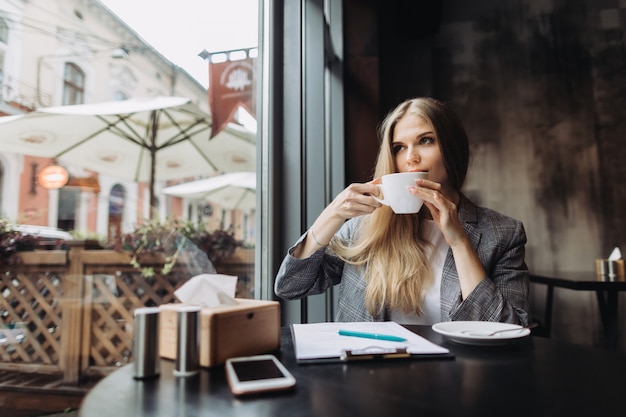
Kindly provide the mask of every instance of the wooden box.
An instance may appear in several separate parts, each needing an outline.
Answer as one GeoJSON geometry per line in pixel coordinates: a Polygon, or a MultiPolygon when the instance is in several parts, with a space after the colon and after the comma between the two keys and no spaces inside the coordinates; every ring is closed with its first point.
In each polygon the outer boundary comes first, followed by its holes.
{"type": "MultiPolygon", "coordinates": [[[[278,301],[271,301],[236,298],[237,304],[233,305],[205,308],[201,309],[200,324],[200,366],[209,367],[223,364],[227,358],[268,353],[278,349],[280,345],[280,309],[278,301]]],[[[183,304],[174,303],[160,306],[159,350],[161,358],[176,359],[177,333],[177,308],[183,304]]]]}

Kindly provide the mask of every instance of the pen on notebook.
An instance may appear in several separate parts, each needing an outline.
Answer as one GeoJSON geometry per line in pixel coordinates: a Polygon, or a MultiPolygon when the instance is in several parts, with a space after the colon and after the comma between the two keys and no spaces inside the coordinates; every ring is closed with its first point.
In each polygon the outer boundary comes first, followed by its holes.
{"type": "Polygon", "coordinates": [[[339,330],[337,334],[344,336],[351,336],[356,337],[373,339],[390,341],[403,342],[407,340],[401,337],[390,335],[386,335],[382,334],[361,332],[357,331],[343,330],[339,330]]]}

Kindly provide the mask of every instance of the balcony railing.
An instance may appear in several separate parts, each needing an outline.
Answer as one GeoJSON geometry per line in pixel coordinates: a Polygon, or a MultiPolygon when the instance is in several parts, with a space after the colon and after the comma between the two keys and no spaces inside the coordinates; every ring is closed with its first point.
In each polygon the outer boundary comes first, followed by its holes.
{"type": "Polygon", "coordinates": [[[48,106],[52,105],[52,95],[51,93],[38,88],[28,83],[12,77],[7,77],[6,79],[2,79],[0,83],[0,102],[9,104],[16,108],[23,110],[32,109],[43,106],[48,106]]]}

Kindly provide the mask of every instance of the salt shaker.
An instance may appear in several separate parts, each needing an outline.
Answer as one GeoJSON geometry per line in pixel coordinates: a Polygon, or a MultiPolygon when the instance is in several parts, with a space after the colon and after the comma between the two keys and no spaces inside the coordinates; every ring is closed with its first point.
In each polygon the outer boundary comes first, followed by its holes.
{"type": "Polygon", "coordinates": [[[134,343],[133,347],[134,369],[134,379],[143,379],[157,377],[160,373],[158,340],[159,341],[159,307],[145,307],[135,309],[134,313],[135,323],[134,343]]]}
{"type": "Polygon", "coordinates": [[[177,343],[175,364],[174,375],[183,377],[197,374],[200,368],[199,353],[200,349],[199,338],[199,323],[201,306],[181,306],[177,311],[177,343]]]}

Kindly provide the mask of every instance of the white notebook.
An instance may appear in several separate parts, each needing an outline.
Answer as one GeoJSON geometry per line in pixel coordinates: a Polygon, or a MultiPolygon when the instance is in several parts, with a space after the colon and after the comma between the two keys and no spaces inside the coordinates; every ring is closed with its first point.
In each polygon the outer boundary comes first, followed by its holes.
{"type": "Polygon", "coordinates": [[[414,333],[395,322],[389,321],[385,322],[334,322],[303,324],[292,324],[291,328],[296,358],[299,363],[325,361],[332,362],[346,360],[346,351],[374,358],[401,357],[387,354],[397,352],[406,352],[410,358],[429,357],[452,357],[449,350],[430,341],[421,336],[414,333]],[[369,334],[372,338],[340,335],[340,331],[347,333],[355,332],[369,334]],[[392,340],[400,337],[405,341],[385,340],[376,337],[372,335],[383,335],[379,337],[391,336],[392,340]]]}

